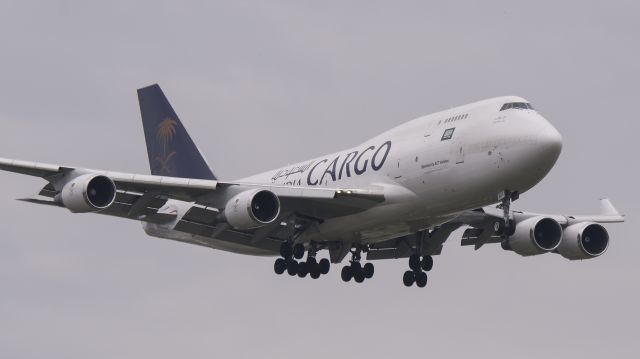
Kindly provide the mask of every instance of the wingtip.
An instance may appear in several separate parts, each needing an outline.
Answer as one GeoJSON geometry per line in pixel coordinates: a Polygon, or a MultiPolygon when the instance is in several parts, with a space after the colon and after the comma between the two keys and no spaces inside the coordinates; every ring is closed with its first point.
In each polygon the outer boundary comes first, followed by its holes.
{"type": "Polygon", "coordinates": [[[606,215],[615,215],[624,217],[614,206],[609,199],[605,197],[600,199],[600,204],[601,214],[606,215]]]}

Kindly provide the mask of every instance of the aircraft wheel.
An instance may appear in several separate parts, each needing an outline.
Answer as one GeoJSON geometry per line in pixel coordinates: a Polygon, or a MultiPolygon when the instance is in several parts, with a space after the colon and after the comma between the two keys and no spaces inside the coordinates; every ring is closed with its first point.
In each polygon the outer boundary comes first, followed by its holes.
{"type": "Polygon", "coordinates": [[[330,269],[330,262],[328,259],[324,258],[322,259],[321,259],[319,263],[320,269],[320,273],[324,275],[328,274],[328,273],[330,269]]]}
{"type": "Polygon", "coordinates": [[[344,282],[348,282],[352,279],[353,275],[353,271],[351,266],[344,266],[342,269],[341,273],[341,277],[344,282]]]}
{"type": "Polygon", "coordinates": [[[410,287],[412,286],[415,281],[415,275],[413,271],[406,271],[403,276],[403,282],[405,286],[410,287]]]}
{"type": "Polygon", "coordinates": [[[416,273],[415,274],[415,281],[417,286],[421,288],[425,287],[427,283],[427,278],[428,280],[427,274],[424,272],[418,272],[416,273]]]}
{"type": "Polygon", "coordinates": [[[280,247],[280,255],[284,258],[290,258],[293,250],[291,245],[287,242],[283,242],[280,247]]]}
{"type": "Polygon", "coordinates": [[[315,257],[308,257],[307,259],[307,263],[311,266],[313,266],[317,264],[317,261],[315,257]]]}
{"type": "Polygon", "coordinates": [[[360,270],[355,271],[354,276],[354,280],[358,283],[362,283],[365,279],[365,275],[363,270],[362,269],[358,269],[360,270]]]}
{"type": "Polygon", "coordinates": [[[358,262],[353,262],[352,261],[351,266],[353,270],[354,275],[359,271],[363,270],[362,269],[362,267],[360,263],[358,262]]]}
{"type": "Polygon", "coordinates": [[[505,226],[504,221],[500,220],[496,220],[493,225],[493,230],[495,235],[500,236],[504,233],[505,229],[505,226]]]}
{"type": "Polygon", "coordinates": [[[424,256],[421,262],[421,266],[424,271],[430,271],[433,267],[433,259],[431,256],[427,255],[428,256],[424,256]]]}
{"type": "Polygon", "coordinates": [[[298,265],[297,271],[297,275],[301,278],[304,278],[310,272],[309,270],[309,266],[304,262],[300,262],[298,265]]]}
{"type": "Polygon", "coordinates": [[[374,265],[371,263],[366,263],[363,267],[364,274],[367,280],[373,277],[374,273],[374,265]]]}
{"type": "Polygon", "coordinates": [[[294,260],[290,260],[287,264],[287,271],[290,276],[293,276],[297,274],[298,264],[299,263],[294,260]]]}
{"type": "Polygon", "coordinates": [[[304,245],[300,243],[297,243],[293,248],[293,255],[295,259],[300,259],[304,256],[305,250],[304,245]]]}
{"type": "Polygon", "coordinates": [[[314,258],[313,261],[309,262],[308,260],[307,265],[309,269],[309,272],[312,276],[314,279],[319,277],[321,273],[320,274],[320,269],[318,264],[314,261],[316,260],[314,258]]]}
{"type": "Polygon", "coordinates": [[[410,269],[414,271],[418,271],[420,268],[420,256],[416,254],[412,255],[411,255],[409,259],[409,265],[410,269]]]}
{"type": "Polygon", "coordinates": [[[507,235],[510,236],[514,235],[516,229],[516,225],[514,221],[512,220],[510,220],[509,223],[509,227],[507,231],[507,235]]]}
{"type": "Polygon", "coordinates": [[[509,241],[507,240],[503,240],[501,243],[501,248],[506,251],[510,251],[512,250],[509,244],[509,241]]]}
{"type": "Polygon", "coordinates": [[[286,269],[287,269],[287,265],[286,261],[282,258],[278,258],[277,260],[276,258],[274,265],[274,269],[275,273],[279,275],[283,274],[286,269]]]}

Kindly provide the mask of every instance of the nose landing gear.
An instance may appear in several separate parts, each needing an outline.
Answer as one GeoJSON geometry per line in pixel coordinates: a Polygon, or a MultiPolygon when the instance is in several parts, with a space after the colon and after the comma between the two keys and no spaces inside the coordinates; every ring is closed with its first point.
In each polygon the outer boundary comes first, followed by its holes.
{"type": "Polygon", "coordinates": [[[496,221],[494,224],[494,233],[501,236],[504,239],[514,234],[515,230],[515,223],[511,218],[510,207],[511,203],[519,198],[519,191],[513,191],[505,190],[499,194],[499,196],[501,203],[496,207],[503,210],[503,217],[502,221],[496,221]]]}

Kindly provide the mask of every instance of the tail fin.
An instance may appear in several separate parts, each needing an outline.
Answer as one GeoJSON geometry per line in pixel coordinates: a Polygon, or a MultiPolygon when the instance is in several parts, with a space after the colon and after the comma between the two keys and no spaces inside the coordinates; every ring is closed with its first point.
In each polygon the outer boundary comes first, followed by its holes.
{"type": "Polygon", "coordinates": [[[192,140],[173,109],[159,86],[156,84],[137,90],[147,149],[151,174],[177,177],[216,180],[216,178],[206,161],[192,140]]]}

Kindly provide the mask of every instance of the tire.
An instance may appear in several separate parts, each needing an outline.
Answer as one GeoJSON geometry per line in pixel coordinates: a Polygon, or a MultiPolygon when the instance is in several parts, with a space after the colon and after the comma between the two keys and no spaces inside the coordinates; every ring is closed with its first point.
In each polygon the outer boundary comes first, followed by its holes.
{"type": "Polygon", "coordinates": [[[371,263],[366,263],[363,267],[363,271],[366,279],[369,279],[373,277],[374,273],[374,265],[371,263]]]}
{"type": "Polygon", "coordinates": [[[516,229],[516,225],[515,221],[512,220],[508,223],[510,223],[509,227],[507,231],[507,235],[510,236],[514,235],[516,229]]]}
{"type": "Polygon", "coordinates": [[[287,264],[287,271],[290,276],[293,276],[297,274],[298,264],[299,263],[294,260],[290,260],[287,264]]]}
{"type": "Polygon", "coordinates": [[[363,270],[361,269],[354,273],[354,280],[358,283],[362,283],[365,279],[365,275],[363,270]]]}
{"type": "Polygon", "coordinates": [[[423,270],[428,272],[429,271],[433,268],[433,259],[431,256],[427,255],[428,256],[424,256],[421,262],[421,266],[423,270]]]}
{"type": "Polygon", "coordinates": [[[330,262],[328,259],[324,258],[319,261],[320,273],[324,275],[328,274],[328,273],[330,269],[330,262]]]}
{"type": "Polygon", "coordinates": [[[310,265],[316,265],[317,263],[316,258],[312,257],[308,257],[307,259],[307,263],[310,265]]]}
{"type": "Polygon", "coordinates": [[[406,271],[403,276],[403,282],[406,287],[411,287],[415,281],[415,275],[413,271],[406,271]]]}
{"type": "Polygon", "coordinates": [[[512,251],[512,249],[510,245],[508,240],[503,240],[501,243],[501,248],[506,251],[512,251]]]}
{"type": "Polygon", "coordinates": [[[412,255],[411,255],[409,259],[409,266],[411,270],[416,271],[420,270],[420,256],[416,254],[412,255]]]}
{"type": "Polygon", "coordinates": [[[302,259],[303,255],[304,257],[305,250],[304,245],[300,243],[297,243],[293,248],[293,255],[295,259],[302,259]]]}
{"type": "Polygon", "coordinates": [[[292,253],[292,248],[290,244],[286,242],[283,242],[280,247],[280,255],[284,258],[286,259],[291,257],[292,253]]]}
{"type": "Polygon", "coordinates": [[[348,282],[352,279],[353,275],[353,271],[351,267],[349,266],[344,266],[341,271],[341,277],[344,282],[348,282]]]}
{"type": "Polygon", "coordinates": [[[360,262],[352,262],[351,265],[354,275],[354,277],[356,273],[362,270],[362,266],[361,266],[360,262]]]}
{"type": "Polygon", "coordinates": [[[419,272],[415,274],[415,279],[416,285],[420,288],[422,288],[426,286],[428,277],[427,278],[427,274],[424,272],[419,272]]]}
{"type": "Polygon", "coordinates": [[[274,270],[276,274],[280,275],[284,273],[287,268],[287,264],[285,260],[282,258],[278,258],[274,263],[274,270]]]}
{"type": "Polygon", "coordinates": [[[305,262],[301,262],[298,264],[297,271],[297,275],[301,278],[302,278],[306,277],[309,272],[309,270],[308,266],[305,262]]]}
{"type": "Polygon", "coordinates": [[[496,220],[493,225],[493,231],[495,235],[500,236],[504,233],[505,229],[505,225],[503,221],[501,220],[496,220]]]}
{"type": "Polygon", "coordinates": [[[311,273],[312,278],[317,278],[321,275],[319,265],[314,261],[310,263],[308,262],[307,261],[307,265],[310,275],[311,273]]]}

